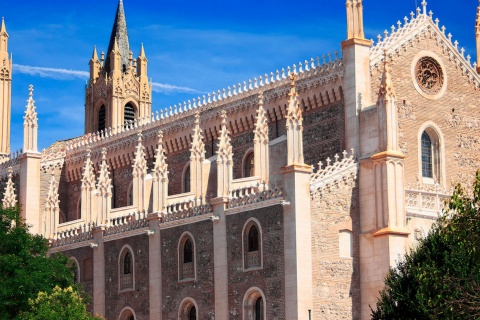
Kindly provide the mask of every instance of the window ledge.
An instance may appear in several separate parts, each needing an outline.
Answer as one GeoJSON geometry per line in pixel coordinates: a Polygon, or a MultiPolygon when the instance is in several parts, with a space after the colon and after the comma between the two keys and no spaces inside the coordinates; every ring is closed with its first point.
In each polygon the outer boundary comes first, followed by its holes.
{"type": "Polygon", "coordinates": [[[249,272],[254,271],[263,270],[263,266],[259,266],[255,267],[252,267],[246,268],[245,267],[243,271],[245,272],[249,272]]]}
{"type": "Polygon", "coordinates": [[[127,288],[119,290],[119,293],[124,293],[128,292],[135,291],[135,288],[127,288]]]}
{"type": "Polygon", "coordinates": [[[435,183],[434,179],[432,178],[422,177],[422,180],[423,184],[434,185],[435,183]]]}
{"type": "Polygon", "coordinates": [[[184,278],[186,279],[182,279],[178,280],[178,283],[183,283],[192,282],[196,281],[196,278],[184,278]]]}

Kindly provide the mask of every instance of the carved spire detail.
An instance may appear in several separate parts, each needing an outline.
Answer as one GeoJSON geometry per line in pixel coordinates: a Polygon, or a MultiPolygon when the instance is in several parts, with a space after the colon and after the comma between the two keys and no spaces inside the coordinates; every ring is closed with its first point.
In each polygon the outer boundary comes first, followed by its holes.
{"type": "Polygon", "coordinates": [[[157,134],[158,141],[157,144],[156,154],[153,172],[156,174],[159,181],[163,181],[164,180],[168,181],[168,165],[166,161],[166,157],[164,153],[163,142],[163,132],[159,131],[157,134]]]}
{"type": "Polygon", "coordinates": [[[353,39],[351,38],[360,39],[364,39],[363,16],[363,7],[362,0],[346,0],[347,20],[347,39],[353,39]]]}
{"type": "Polygon", "coordinates": [[[133,167],[133,176],[135,177],[139,177],[143,178],[147,173],[147,162],[145,159],[145,148],[142,144],[142,133],[138,133],[137,136],[137,143],[134,162],[133,167]]]}
{"type": "Polygon", "coordinates": [[[17,203],[15,192],[14,184],[12,180],[13,175],[13,171],[12,167],[9,167],[8,172],[8,179],[4,194],[3,202],[3,206],[4,208],[15,207],[17,203]]]}
{"type": "Polygon", "coordinates": [[[288,154],[288,165],[294,164],[304,164],[303,149],[303,120],[301,108],[300,109],[298,98],[298,94],[296,91],[296,86],[295,82],[297,77],[293,72],[290,77],[290,84],[289,101],[287,111],[286,119],[288,154]]]}
{"type": "Polygon", "coordinates": [[[54,211],[58,210],[59,206],[59,202],[58,185],[54,176],[53,175],[50,181],[49,187],[46,200],[45,207],[47,211],[54,211]]]}
{"type": "Polygon", "coordinates": [[[231,141],[227,128],[227,124],[226,117],[227,119],[226,111],[222,109],[221,116],[222,120],[217,154],[217,197],[228,197],[232,182],[233,178],[233,155],[231,141]]]}
{"type": "Polygon", "coordinates": [[[263,94],[262,91],[259,95],[259,106],[257,111],[256,122],[254,132],[255,135],[254,140],[254,175],[258,177],[263,181],[268,184],[269,172],[269,133],[268,122],[266,112],[264,108],[263,94]]]}
{"type": "Polygon", "coordinates": [[[388,151],[398,152],[399,149],[398,136],[397,112],[395,104],[395,92],[391,75],[391,69],[387,61],[388,57],[387,53],[385,51],[384,65],[384,69],[381,83],[378,96],[377,106],[379,137],[379,152],[388,151]]]}
{"type": "Polygon", "coordinates": [[[87,149],[87,157],[86,159],[82,177],[82,190],[92,191],[95,187],[95,175],[91,159],[91,153],[90,149],[87,149]]]}
{"type": "Polygon", "coordinates": [[[195,124],[194,131],[191,148],[190,150],[191,152],[191,160],[202,160],[202,162],[205,158],[205,146],[203,140],[203,133],[201,128],[200,127],[200,120],[199,122],[200,117],[198,111],[197,111],[195,115],[195,124]]]}
{"type": "Polygon", "coordinates": [[[97,186],[99,193],[99,195],[103,197],[112,195],[111,190],[112,186],[111,185],[111,180],[109,176],[109,172],[107,163],[106,158],[106,148],[102,148],[102,162],[101,162],[99,174],[97,186]]]}
{"type": "Polygon", "coordinates": [[[154,167],[153,172],[153,212],[161,212],[167,204],[168,188],[168,166],[166,161],[166,157],[164,153],[163,142],[163,132],[158,130],[157,136],[158,140],[154,167]]]}
{"type": "Polygon", "coordinates": [[[222,120],[219,140],[217,154],[218,155],[217,162],[232,162],[232,157],[233,155],[231,141],[227,127],[226,117],[226,111],[222,109],[221,116],[222,120]]]}
{"type": "Polygon", "coordinates": [[[29,99],[27,100],[27,104],[24,119],[24,143],[23,148],[26,153],[28,151],[33,152],[38,152],[37,145],[38,127],[38,123],[37,114],[35,110],[35,102],[33,99],[33,92],[34,90],[32,84],[29,87],[30,94],[29,92],[29,99]]]}

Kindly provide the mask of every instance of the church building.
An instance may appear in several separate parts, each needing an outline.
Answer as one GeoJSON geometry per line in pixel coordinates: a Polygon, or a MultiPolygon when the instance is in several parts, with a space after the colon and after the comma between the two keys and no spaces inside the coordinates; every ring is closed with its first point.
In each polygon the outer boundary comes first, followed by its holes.
{"type": "Polygon", "coordinates": [[[441,212],[454,184],[471,182],[480,163],[480,6],[477,13],[476,30],[477,57],[465,56],[464,51],[427,8],[426,2],[374,41],[365,38],[362,0],[346,0],[346,39],[339,44],[339,50],[204,95],[168,109],[152,113],[152,85],[148,77],[148,56],[142,44],[135,59],[128,39],[124,5],[119,1],[107,53],[93,51],[85,97],[85,134],[57,142],[40,153],[37,146],[38,121],[32,86],[24,117],[24,143],[22,152],[10,154],[12,64],[5,21],[0,26],[0,173],[3,207],[19,205],[31,231],[50,239],[50,254],[61,252],[72,258],[77,280],[93,298],[88,309],[110,320],[230,319],[234,320],[287,319],[369,319],[388,271],[425,234],[441,212]]]}

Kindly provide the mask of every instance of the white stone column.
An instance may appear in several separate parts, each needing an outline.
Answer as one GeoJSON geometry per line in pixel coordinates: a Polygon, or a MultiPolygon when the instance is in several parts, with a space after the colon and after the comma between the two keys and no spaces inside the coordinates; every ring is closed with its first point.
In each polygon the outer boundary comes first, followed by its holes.
{"type": "Polygon", "coordinates": [[[167,204],[168,188],[168,165],[167,165],[163,147],[163,132],[159,131],[157,134],[158,140],[154,168],[152,173],[153,177],[153,205],[152,212],[155,213],[163,211],[164,206],[168,205],[167,204]]]}
{"type": "Polygon", "coordinates": [[[159,213],[148,214],[149,226],[149,230],[154,233],[149,235],[149,292],[150,314],[150,320],[162,320],[162,280],[161,237],[161,231],[159,225],[161,214],[159,213]]]}
{"type": "Polygon", "coordinates": [[[260,93],[259,98],[259,106],[257,112],[256,122],[254,132],[255,135],[254,140],[254,175],[260,177],[260,180],[268,185],[269,179],[269,139],[268,135],[269,133],[267,117],[266,112],[263,106],[263,93],[260,93]]]}
{"type": "Polygon", "coordinates": [[[285,319],[293,320],[300,319],[308,320],[308,310],[313,310],[312,271],[311,220],[310,201],[304,201],[310,197],[310,175],[312,171],[311,166],[300,164],[293,164],[282,168],[284,197],[288,203],[284,207],[284,248],[285,270],[285,319]]]}
{"type": "Polygon", "coordinates": [[[92,231],[93,233],[93,301],[93,313],[101,316],[105,316],[105,251],[104,247],[103,234],[105,230],[105,226],[101,225],[100,226],[94,227],[92,231]]]}
{"type": "Polygon", "coordinates": [[[213,233],[214,255],[214,278],[215,300],[215,319],[229,319],[228,304],[228,266],[227,243],[227,234],[225,210],[229,199],[225,197],[219,197],[211,200],[214,215],[220,219],[213,222],[213,233]]]}
{"type": "MultiPolygon", "coordinates": [[[[142,133],[137,133],[138,141],[136,149],[132,175],[133,177],[133,183],[132,187],[133,189],[133,204],[137,209],[139,211],[143,211],[145,208],[145,190],[146,188],[145,177],[147,173],[147,164],[145,158],[144,146],[142,144],[142,133]]],[[[148,210],[148,203],[147,208],[148,210]]]]}
{"type": "Polygon", "coordinates": [[[195,124],[194,131],[191,148],[190,150],[191,154],[190,159],[190,191],[194,193],[197,198],[204,198],[206,190],[204,188],[203,166],[203,162],[205,159],[205,146],[203,140],[203,135],[202,131],[200,127],[200,117],[198,111],[195,115],[195,124]]]}
{"type": "Polygon", "coordinates": [[[232,182],[233,178],[233,155],[231,141],[227,128],[226,117],[226,113],[224,109],[221,115],[222,119],[219,140],[217,155],[217,197],[228,197],[232,182]]]}

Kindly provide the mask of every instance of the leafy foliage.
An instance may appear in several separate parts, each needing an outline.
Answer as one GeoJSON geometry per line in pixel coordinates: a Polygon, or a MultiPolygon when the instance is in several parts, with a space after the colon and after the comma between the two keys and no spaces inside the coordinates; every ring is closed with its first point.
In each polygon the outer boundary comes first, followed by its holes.
{"type": "Polygon", "coordinates": [[[51,256],[47,256],[48,246],[47,240],[38,235],[33,235],[28,232],[28,227],[20,217],[20,208],[14,208],[0,209],[0,319],[13,319],[23,311],[27,311],[30,307],[28,301],[35,298],[39,292],[51,293],[55,285],[64,288],[75,287],[73,271],[73,267],[69,267],[69,258],[64,255],[58,254],[51,256]]]}
{"type": "Polygon", "coordinates": [[[460,185],[456,186],[454,193],[447,203],[448,210],[437,221],[432,227],[430,232],[395,268],[390,270],[385,282],[386,287],[381,291],[376,311],[372,311],[372,319],[480,319],[480,250],[478,246],[480,242],[480,171],[477,172],[473,186],[472,196],[468,196],[465,191],[460,185]]]}
{"type": "Polygon", "coordinates": [[[36,299],[29,299],[30,310],[26,312],[22,312],[18,319],[25,320],[50,320],[67,319],[84,320],[99,319],[101,318],[94,317],[88,312],[87,312],[85,303],[78,293],[71,287],[62,290],[60,287],[56,286],[50,295],[45,292],[39,292],[36,299]]]}

